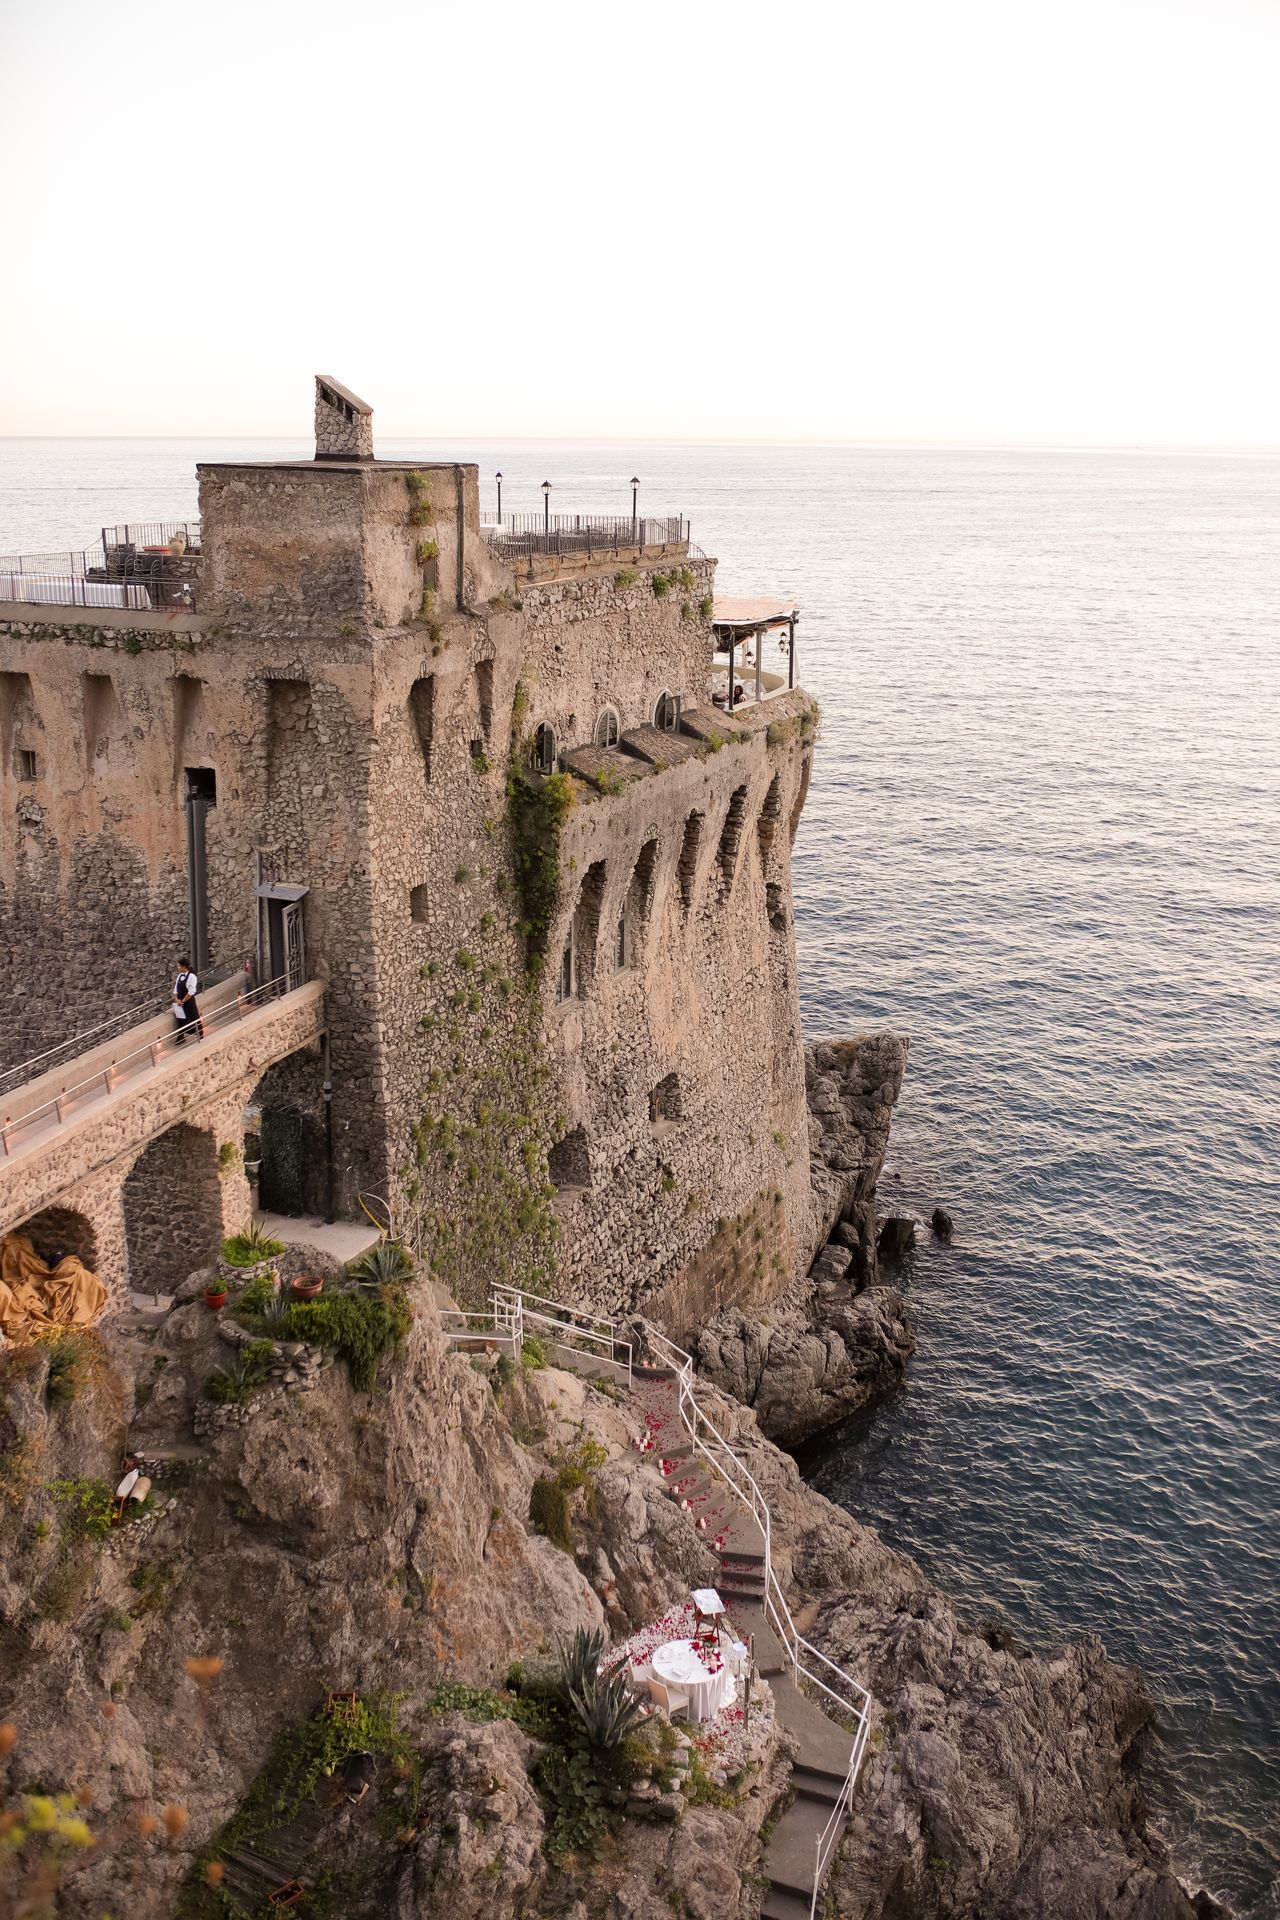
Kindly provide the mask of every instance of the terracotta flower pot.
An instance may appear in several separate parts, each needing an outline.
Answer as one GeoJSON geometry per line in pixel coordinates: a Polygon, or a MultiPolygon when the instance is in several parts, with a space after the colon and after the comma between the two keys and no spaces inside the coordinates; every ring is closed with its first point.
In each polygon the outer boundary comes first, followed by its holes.
{"type": "Polygon", "coordinates": [[[291,1291],[294,1297],[304,1301],[313,1300],[321,1293],[324,1284],[322,1275],[304,1275],[295,1276],[291,1284],[291,1291]]]}
{"type": "Polygon", "coordinates": [[[225,1286],[217,1289],[205,1288],[204,1299],[207,1308],[212,1311],[219,1311],[226,1305],[227,1295],[225,1286]]]}

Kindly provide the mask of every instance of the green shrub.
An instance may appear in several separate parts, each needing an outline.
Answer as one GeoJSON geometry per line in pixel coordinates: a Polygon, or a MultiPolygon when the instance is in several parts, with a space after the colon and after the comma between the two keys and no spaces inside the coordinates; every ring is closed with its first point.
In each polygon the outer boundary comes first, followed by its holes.
{"type": "Polygon", "coordinates": [[[543,1849],[552,1860],[569,1854],[592,1854],[608,1825],[603,1793],[590,1752],[554,1744],[539,1762],[534,1779],[551,1812],[543,1849]]]}
{"type": "Polygon", "coordinates": [[[264,1273],[256,1276],[246,1284],[239,1296],[236,1305],[239,1312],[249,1315],[262,1315],[266,1313],[272,1301],[280,1296],[270,1273],[264,1273]]]}
{"type": "Polygon", "coordinates": [[[400,1347],[413,1318],[402,1286],[388,1283],[374,1293],[366,1291],[337,1293],[311,1301],[292,1303],[284,1323],[288,1337],[336,1350],[348,1363],[353,1386],[359,1391],[375,1392],[380,1360],[400,1347]]]}
{"type": "Polygon", "coordinates": [[[48,1491],[60,1508],[59,1523],[63,1540],[69,1544],[82,1540],[104,1540],[110,1533],[114,1503],[112,1489],[105,1481],[95,1478],[84,1480],[70,1479],[56,1480],[48,1483],[48,1491]]]}
{"type": "Polygon", "coordinates": [[[529,1515],[534,1528],[564,1552],[573,1554],[575,1543],[569,1511],[568,1492],[561,1486],[558,1476],[539,1475],[531,1488],[529,1515]]]}
{"type": "Polygon", "coordinates": [[[223,1260],[232,1267],[249,1267],[279,1256],[285,1251],[284,1243],[267,1237],[256,1222],[252,1222],[241,1233],[223,1239],[221,1250],[223,1260]]]}
{"type": "Polygon", "coordinates": [[[661,572],[655,572],[651,577],[651,586],[654,596],[661,599],[669,593],[672,582],[670,577],[661,572]]]}
{"type": "Polygon", "coordinates": [[[547,1366],[550,1360],[550,1352],[546,1342],[538,1336],[526,1333],[523,1337],[521,1352],[521,1364],[531,1370],[541,1369],[547,1366]]]}
{"type": "Polygon", "coordinates": [[[68,1404],[76,1399],[86,1381],[88,1351],[84,1335],[72,1328],[56,1333],[41,1343],[47,1353],[48,1367],[45,1389],[49,1401],[56,1405],[68,1404]]]}
{"type": "Polygon", "coordinates": [[[630,568],[625,568],[618,571],[614,577],[614,585],[616,590],[625,591],[634,585],[640,577],[636,569],[630,568]]]}

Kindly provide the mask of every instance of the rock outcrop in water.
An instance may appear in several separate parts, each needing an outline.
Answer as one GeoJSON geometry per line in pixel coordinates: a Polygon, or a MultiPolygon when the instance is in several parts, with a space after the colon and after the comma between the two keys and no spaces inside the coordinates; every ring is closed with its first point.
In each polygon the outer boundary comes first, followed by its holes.
{"type": "Polygon", "coordinates": [[[824,1236],[807,1277],[774,1302],[763,1316],[733,1308],[713,1316],[694,1338],[693,1352],[701,1375],[753,1409],[765,1434],[790,1446],[829,1426],[899,1385],[915,1343],[901,1295],[880,1279],[875,1220],[875,1195],[888,1143],[892,1111],[902,1087],[909,1047],[905,1037],[884,1033],[846,1041],[819,1043],[805,1048],[815,1212],[824,1236]]]}

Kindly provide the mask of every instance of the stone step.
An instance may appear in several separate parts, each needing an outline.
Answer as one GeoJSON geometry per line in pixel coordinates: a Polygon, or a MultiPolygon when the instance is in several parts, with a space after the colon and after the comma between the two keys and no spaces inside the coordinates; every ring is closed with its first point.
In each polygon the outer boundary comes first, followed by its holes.
{"type": "Polygon", "coordinates": [[[817,1844],[828,1823],[830,1810],[808,1799],[797,1798],[785,1812],[769,1843],[763,1865],[771,1880],[773,1889],[783,1891],[810,1901],[813,1895],[817,1844]]]}
{"type": "Polygon", "coordinates": [[[761,1920],[811,1920],[812,1908],[811,1896],[798,1894],[779,1886],[772,1886],[766,1894],[761,1909],[761,1920]]]}
{"type": "Polygon", "coordinates": [[[829,1810],[837,1804],[843,1792],[846,1776],[838,1776],[834,1771],[798,1761],[792,1769],[791,1783],[796,1794],[821,1803],[829,1810]]]}

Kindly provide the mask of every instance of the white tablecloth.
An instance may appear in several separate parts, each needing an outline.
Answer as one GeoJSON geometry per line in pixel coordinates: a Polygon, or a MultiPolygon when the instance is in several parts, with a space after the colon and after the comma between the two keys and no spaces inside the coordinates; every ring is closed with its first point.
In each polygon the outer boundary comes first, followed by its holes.
{"type": "Polygon", "coordinates": [[[734,1700],[736,1691],[734,1678],[726,1662],[719,1673],[710,1673],[696,1652],[692,1641],[685,1639],[667,1643],[657,1648],[650,1658],[655,1676],[665,1684],[687,1694],[689,1698],[688,1718],[699,1722],[709,1719],[734,1700]]]}

